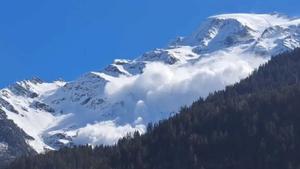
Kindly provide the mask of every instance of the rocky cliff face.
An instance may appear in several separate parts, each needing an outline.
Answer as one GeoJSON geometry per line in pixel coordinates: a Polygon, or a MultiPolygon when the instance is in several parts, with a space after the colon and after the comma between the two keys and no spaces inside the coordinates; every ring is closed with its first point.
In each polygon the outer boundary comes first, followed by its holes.
{"type": "Polygon", "coordinates": [[[27,144],[26,140],[32,140],[33,138],[28,135],[11,120],[8,120],[6,115],[4,111],[0,109],[0,160],[1,160],[0,164],[0,168],[3,167],[12,160],[23,155],[27,155],[37,153],[27,144]]]}

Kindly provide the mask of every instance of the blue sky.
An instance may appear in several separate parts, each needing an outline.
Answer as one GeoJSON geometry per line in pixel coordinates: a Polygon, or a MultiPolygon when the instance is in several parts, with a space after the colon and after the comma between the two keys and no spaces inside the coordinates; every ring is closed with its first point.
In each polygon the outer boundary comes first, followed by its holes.
{"type": "Polygon", "coordinates": [[[0,5],[0,87],[4,87],[16,81],[37,76],[47,81],[58,79],[72,80],[84,73],[93,70],[100,70],[117,58],[133,59],[144,52],[155,48],[164,47],[168,42],[176,37],[190,34],[207,17],[215,14],[240,12],[263,13],[270,13],[275,11],[293,16],[299,16],[300,0],[46,0],[11,0],[7,1],[1,0],[0,5]]]}

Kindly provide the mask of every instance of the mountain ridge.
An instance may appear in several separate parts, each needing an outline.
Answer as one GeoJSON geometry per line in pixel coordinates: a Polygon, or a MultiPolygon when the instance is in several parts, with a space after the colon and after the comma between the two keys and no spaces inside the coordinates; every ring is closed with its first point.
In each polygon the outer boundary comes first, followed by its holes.
{"type": "Polygon", "coordinates": [[[113,144],[128,133],[136,131],[144,133],[149,122],[154,123],[167,118],[178,112],[180,106],[189,105],[200,97],[206,97],[212,92],[223,89],[228,85],[233,84],[246,77],[262,64],[266,63],[273,55],[288,51],[300,46],[300,20],[286,17],[276,14],[272,15],[266,14],[224,14],[210,17],[195,33],[185,38],[180,38],[164,49],[157,49],[146,53],[133,60],[116,60],[102,71],[96,72],[89,72],[83,75],[76,80],[70,82],[56,81],[52,83],[44,82],[37,78],[30,80],[22,81],[0,91],[0,109],[6,113],[7,119],[11,120],[34,140],[25,140],[35,151],[39,153],[75,144],[89,144],[93,145],[106,144],[113,144]]]}

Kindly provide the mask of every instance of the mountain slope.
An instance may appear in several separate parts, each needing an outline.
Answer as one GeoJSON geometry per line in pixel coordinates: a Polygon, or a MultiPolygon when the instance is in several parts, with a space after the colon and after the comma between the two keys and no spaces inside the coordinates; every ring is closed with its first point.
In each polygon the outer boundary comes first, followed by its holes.
{"type": "Polygon", "coordinates": [[[13,160],[17,157],[19,157],[22,155],[32,155],[36,153],[32,148],[28,146],[25,140],[32,140],[33,138],[29,136],[22,130],[14,124],[12,120],[7,120],[6,117],[5,113],[1,109],[0,111],[0,157],[1,161],[0,164],[0,168],[4,167],[5,165],[13,160]],[[15,146],[10,146],[13,145],[15,146]]]}
{"type": "Polygon", "coordinates": [[[228,87],[224,90],[211,95],[205,100],[201,99],[193,103],[190,107],[182,109],[180,113],[153,126],[149,124],[146,134],[141,136],[137,133],[120,140],[117,145],[109,147],[100,146],[95,148],[88,146],[81,146],[73,148],[65,148],[58,151],[32,157],[20,158],[11,165],[9,169],[54,168],[61,168],[88,169],[95,168],[108,169],[112,168],[117,169],[150,169],[154,168],[171,169],[181,169],[206,168],[215,169],[234,168],[259,169],[272,168],[276,169],[285,168],[299,168],[300,130],[299,119],[300,121],[299,110],[300,87],[298,79],[300,78],[300,48],[295,51],[278,56],[262,67],[251,76],[237,84],[228,87]]]}
{"type": "Polygon", "coordinates": [[[227,86],[235,83],[251,74],[260,65],[265,63],[274,55],[300,47],[299,27],[299,19],[290,18],[276,14],[224,14],[210,17],[201,25],[199,29],[190,36],[179,38],[164,49],[157,49],[146,53],[134,60],[117,60],[100,72],[88,72],[76,80],[69,82],[56,81],[49,84],[36,78],[19,82],[0,91],[0,108],[6,115],[5,119],[11,120],[29,136],[34,139],[22,139],[32,148],[39,153],[69,145],[80,144],[90,144],[95,145],[116,143],[118,139],[130,132],[138,131],[143,134],[146,130],[146,125],[150,122],[154,123],[171,116],[178,111],[181,106],[188,105],[200,97],[205,97],[211,92],[223,89],[227,86]]]}

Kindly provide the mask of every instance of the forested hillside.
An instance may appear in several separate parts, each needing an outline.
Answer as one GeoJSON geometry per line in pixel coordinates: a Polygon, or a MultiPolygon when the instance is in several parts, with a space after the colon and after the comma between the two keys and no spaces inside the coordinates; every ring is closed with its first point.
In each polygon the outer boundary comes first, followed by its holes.
{"type": "Polygon", "coordinates": [[[111,147],[101,146],[93,148],[89,146],[82,146],[71,148],[64,148],[56,152],[50,152],[44,155],[20,158],[10,165],[9,169],[228,169],[263,169],[270,168],[275,169],[300,168],[300,87],[299,83],[300,75],[300,49],[274,57],[269,63],[261,67],[248,78],[233,86],[227,87],[225,91],[220,91],[210,95],[207,99],[200,99],[191,106],[182,108],[181,112],[169,119],[153,125],[149,125],[145,135],[134,134],[119,141],[117,145],[111,147]]]}

